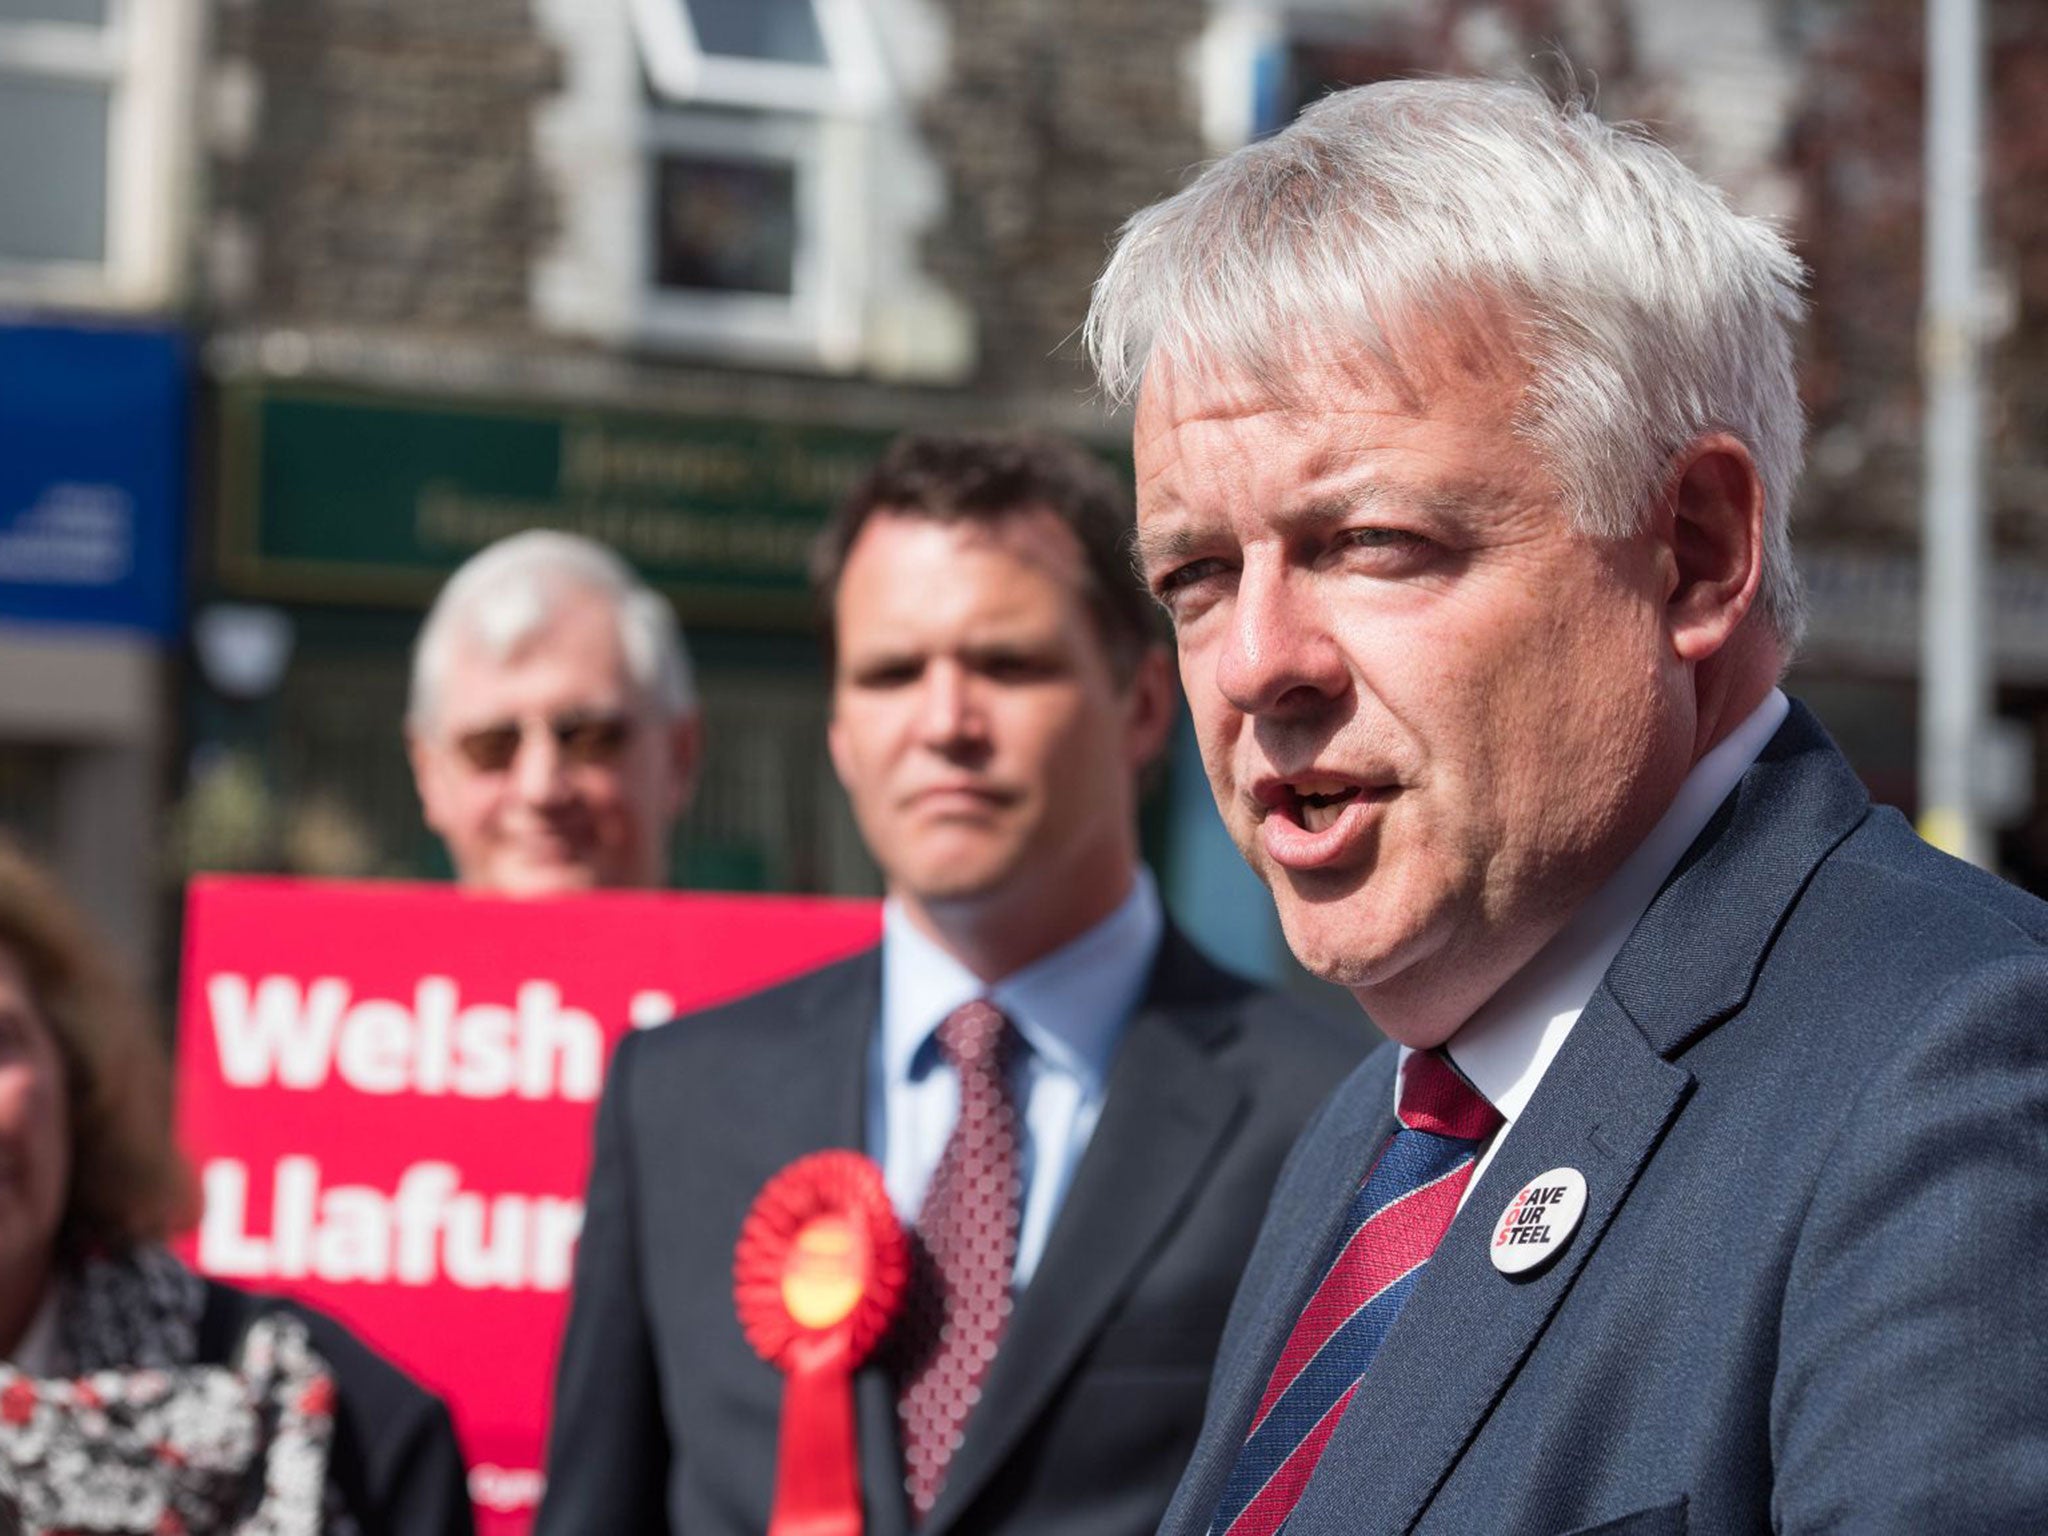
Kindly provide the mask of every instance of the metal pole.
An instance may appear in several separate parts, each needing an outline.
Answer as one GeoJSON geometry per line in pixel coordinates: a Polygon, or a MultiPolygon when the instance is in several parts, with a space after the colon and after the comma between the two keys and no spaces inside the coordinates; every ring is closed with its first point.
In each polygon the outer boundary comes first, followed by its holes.
{"type": "Polygon", "coordinates": [[[1922,353],[1926,398],[1925,428],[1923,653],[1921,687],[1921,830],[1932,842],[1981,866],[1990,863],[1991,848],[1983,797],[1991,697],[1984,519],[1980,351],[1982,272],[1983,42],[1979,0],[1927,0],[1927,46],[1925,288],[1922,353]]]}

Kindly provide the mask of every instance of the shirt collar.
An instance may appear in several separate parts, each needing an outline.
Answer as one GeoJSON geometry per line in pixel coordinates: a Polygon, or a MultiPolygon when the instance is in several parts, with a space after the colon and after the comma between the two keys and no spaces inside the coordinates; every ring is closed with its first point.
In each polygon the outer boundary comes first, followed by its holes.
{"type": "Polygon", "coordinates": [[[929,1068],[933,1049],[927,1047],[939,1023],[959,1006],[984,995],[1012,1021],[1035,1055],[1080,1079],[1087,1091],[1099,1091],[1123,1027],[1144,993],[1163,932],[1164,917],[1154,881],[1146,868],[1136,868],[1130,893],[1109,916],[1068,943],[989,986],[914,924],[896,900],[884,902],[881,1062],[887,1081],[908,1081],[929,1068]]]}
{"type": "Polygon", "coordinates": [[[1672,870],[1784,721],[1790,701],[1775,688],[1753,712],[1694,766],[1667,811],[1639,846],[1543,949],[1468,1019],[1447,1043],[1448,1054],[1466,1078],[1511,1123],[1517,1118],[1617,954],[1672,870]]]}

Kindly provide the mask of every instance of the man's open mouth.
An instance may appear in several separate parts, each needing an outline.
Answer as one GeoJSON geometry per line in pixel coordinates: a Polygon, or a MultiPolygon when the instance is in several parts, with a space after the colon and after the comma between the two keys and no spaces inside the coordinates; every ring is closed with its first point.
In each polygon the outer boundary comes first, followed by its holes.
{"type": "Polygon", "coordinates": [[[1355,786],[1326,791],[1295,791],[1293,797],[1293,817],[1309,832],[1320,832],[1335,824],[1346,806],[1361,797],[1362,791],[1355,786]]]}

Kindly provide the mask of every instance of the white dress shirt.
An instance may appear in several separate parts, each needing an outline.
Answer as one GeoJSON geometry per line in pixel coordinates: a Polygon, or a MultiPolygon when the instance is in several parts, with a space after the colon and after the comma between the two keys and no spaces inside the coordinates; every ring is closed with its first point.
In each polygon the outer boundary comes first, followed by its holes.
{"type": "MultiPolygon", "coordinates": [[[[1501,1115],[1504,1122],[1481,1157],[1465,1190],[1469,1195],[1528,1102],[1605,973],[1673,869],[1781,725],[1790,707],[1786,696],[1775,688],[1753,712],[1694,766],[1663,817],[1608,881],[1573,914],[1564,927],[1453,1034],[1445,1047],[1455,1066],[1501,1115]]],[[[1404,1064],[1411,1051],[1403,1046],[1399,1058],[1404,1064]]]]}
{"type": "Polygon", "coordinates": [[[959,1080],[934,1039],[937,1027],[954,1009],[984,996],[1011,1021],[1027,1046],[1016,1083],[1022,1115],[1024,1191],[1013,1283],[1020,1291],[1035,1271],[1055,1216],[1101,1113],[1113,1054],[1148,982],[1163,930],[1162,908],[1150,873],[1139,868],[1129,895],[1109,917],[1059,949],[989,986],[914,925],[893,900],[883,907],[881,1018],[870,1068],[868,1151],[881,1167],[893,1205],[904,1222],[914,1222],[958,1114],[959,1080]]]}

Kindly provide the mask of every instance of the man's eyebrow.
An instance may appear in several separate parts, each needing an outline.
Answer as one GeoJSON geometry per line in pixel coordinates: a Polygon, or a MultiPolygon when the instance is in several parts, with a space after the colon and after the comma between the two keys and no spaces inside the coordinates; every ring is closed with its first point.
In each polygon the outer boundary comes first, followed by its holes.
{"type": "Polygon", "coordinates": [[[1321,493],[1284,510],[1275,520],[1276,526],[1290,532],[1314,528],[1371,512],[1400,499],[1388,487],[1377,483],[1364,483],[1340,490],[1321,493]]]}
{"type": "Polygon", "coordinates": [[[842,649],[842,669],[855,674],[922,663],[923,658],[914,649],[883,644],[857,651],[842,649]]]}
{"type": "MultiPolygon", "coordinates": [[[[1383,486],[1366,485],[1314,497],[1278,514],[1273,525],[1283,532],[1297,532],[1352,516],[1394,498],[1383,486]]],[[[1182,561],[1199,549],[1207,537],[1201,529],[1183,520],[1163,525],[1140,526],[1132,539],[1132,564],[1141,575],[1182,561]]]]}
{"type": "Polygon", "coordinates": [[[1183,560],[1198,547],[1201,541],[1201,534],[1184,521],[1163,527],[1156,525],[1138,528],[1131,540],[1132,566],[1142,580],[1147,573],[1183,560]]]}
{"type": "Polygon", "coordinates": [[[1485,485],[1476,481],[1426,487],[1370,482],[1311,497],[1283,511],[1273,521],[1281,532],[1301,532],[1358,517],[1374,517],[1396,508],[1427,516],[1453,518],[1467,515],[1490,501],[1485,485]]]}

